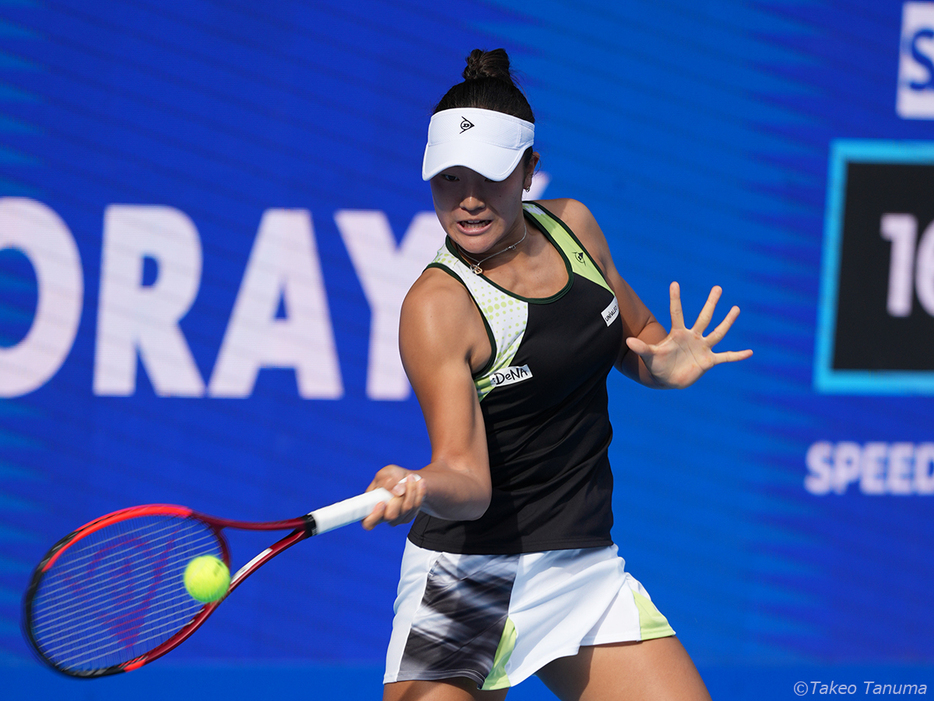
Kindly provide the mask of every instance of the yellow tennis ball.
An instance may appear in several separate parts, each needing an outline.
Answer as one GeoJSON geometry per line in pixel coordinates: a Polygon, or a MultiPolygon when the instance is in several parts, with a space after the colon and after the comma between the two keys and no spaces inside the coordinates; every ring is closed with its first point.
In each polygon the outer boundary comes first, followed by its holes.
{"type": "Polygon", "coordinates": [[[223,597],[227,591],[230,581],[230,571],[223,561],[211,554],[194,558],[188,564],[184,573],[184,582],[187,592],[195,599],[204,603],[214,602],[223,597]]]}

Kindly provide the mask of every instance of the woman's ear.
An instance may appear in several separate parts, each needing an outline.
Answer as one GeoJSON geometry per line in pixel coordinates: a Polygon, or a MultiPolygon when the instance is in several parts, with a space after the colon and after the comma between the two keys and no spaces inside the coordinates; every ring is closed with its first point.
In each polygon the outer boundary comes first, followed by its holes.
{"type": "Polygon", "coordinates": [[[530,191],[534,173],[538,166],[540,159],[540,154],[537,152],[533,152],[525,171],[525,176],[523,186],[525,191],[530,191]]]}

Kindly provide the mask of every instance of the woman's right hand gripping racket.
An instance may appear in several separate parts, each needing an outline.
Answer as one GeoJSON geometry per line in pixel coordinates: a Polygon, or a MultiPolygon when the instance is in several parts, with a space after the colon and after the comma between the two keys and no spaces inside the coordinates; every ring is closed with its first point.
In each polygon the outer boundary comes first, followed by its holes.
{"type": "Polygon", "coordinates": [[[390,491],[380,488],[286,521],[260,523],[233,521],[204,515],[176,505],[149,505],[130,508],[105,515],[67,535],[54,545],[35,569],[23,600],[23,628],[28,641],[42,660],[60,672],[74,677],[91,678],[135,670],[167,653],[187,639],[246,577],[279,553],[306,538],[364,519],[378,503],[391,500],[390,491]],[[227,528],[250,530],[292,530],[289,534],[265,549],[236,572],[221,599],[205,604],[190,597],[183,581],[184,570],[193,558],[204,555],[217,556],[230,568],[230,555],[222,531],[227,528]]]}

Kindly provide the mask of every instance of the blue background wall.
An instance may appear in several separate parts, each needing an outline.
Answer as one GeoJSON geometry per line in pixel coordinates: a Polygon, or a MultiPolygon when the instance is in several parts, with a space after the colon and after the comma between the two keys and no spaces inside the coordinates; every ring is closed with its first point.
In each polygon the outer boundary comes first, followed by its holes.
{"type": "MultiPolygon", "coordinates": [[[[590,205],[611,242],[618,268],[666,325],[668,282],[681,282],[686,316],[693,320],[712,284],[725,287],[722,313],[735,302],[744,312],[722,347],[756,349],[751,361],[717,369],[687,392],[653,392],[612,377],[616,538],[631,568],[673,624],[715,693],[724,698],[792,698],[794,681],[881,681],[933,684],[934,501],[925,481],[934,468],[920,457],[933,441],[929,372],[899,389],[827,392],[815,385],[820,334],[833,332],[833,254],[831,150],[837,139],[896,142],[934,141],[934,122],[896,111],[900,55],[922,73],[934,46],[902,42],[904,4],[893,0],[505,1],[280,2],[139,0],[109,3],[0,1],[0,195],[37,203],[59,217],[81,256],[80,322],[58,369],[36,388],[0,398],[0,667],[15,689],[37,684],[52,698],[104,698],[220,683],[232,695],[273,682],[276,692],[368,697],[377,695],[404,530],[346,528],[287,553],[246,583],[189,642],[157,665],[119,679],[83,684],[58,678],[34,663],[19,633],[19,601],[33,565],[58,537],[101,513],[137,503],[168,502],[231,518],[272,521],[360,492],[383,463],[420,467],[430,454],[418,407],[412,396],[387,398],[369,388],[374,304],[338,219],[341,212],[382,212],[397,246],[415,238],[432,202],[419,170],[428,117],[472,48],[507,48],[535,110],[542,171],[536,186],[547,197],[572,196],[590,205]],[[178,325],[202,381],[208,387],[265,212],[308,211],[326,302],[324,325],[333,336],[340,391],[330,398],[302,397],[293,368],[264,368],[245,397],[175,396],[154,386],[149,360],[139,360],[133,389],[120,396],[95,390],[106,214],[113,205],[158,205],[186,215],[203,252],[196,296],[178,325]],[[919,476],[896,480],[893,446],[906,444],[919,476]]],[[[4,358],[26,339],[38,309],[41,285],[23,245],[0,246],[0,376],[19,371],[4,358]]],[[[233,535],[233,561],[246,561],[265,541],[233,535]]],[[[534,679],[514,692],[516,698],[549,698],[534,679]]],[[[143,261],[143,286],[159,282],[159,260],[143,261]]],[[[274,318],[288,324],[295,302],[285,291],[274,318]]],[[[912,322],[929,329],[934,319],[916,304],[912,322]]],[[[867,327],[862,343],[884,345],[886,339],[867,327]]]]}

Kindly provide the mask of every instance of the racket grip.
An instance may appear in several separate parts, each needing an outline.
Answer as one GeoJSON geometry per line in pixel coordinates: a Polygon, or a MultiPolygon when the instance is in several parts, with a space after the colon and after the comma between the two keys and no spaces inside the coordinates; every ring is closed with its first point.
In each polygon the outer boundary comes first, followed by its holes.
{"type": "Polygon", "coordinates": [[[309,514],[314,520],[315,525],[314,534],[317,535],[353,523],[360,521],[370,514],[374,507],[381,502],[387,502],[392,498],[392,494],[383,488],[382,487],[313,511],[309,514]]]}

